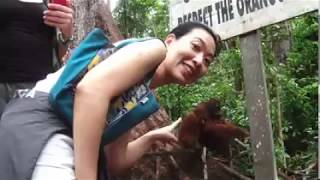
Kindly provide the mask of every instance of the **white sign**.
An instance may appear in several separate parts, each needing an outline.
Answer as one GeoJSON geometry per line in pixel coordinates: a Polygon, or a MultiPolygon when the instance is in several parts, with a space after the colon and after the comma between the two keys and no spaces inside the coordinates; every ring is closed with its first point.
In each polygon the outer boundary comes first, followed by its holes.
{"type": "Polygon", "coordinates": [[[235,36],[272,24],[309,12],[313,11],[318,9],[318,0],[170,0],[170,27],[172,28],[183,22],[190,21],[199,21],[209,26],[223,38],[221,39],[226,39],[235,36]]]}

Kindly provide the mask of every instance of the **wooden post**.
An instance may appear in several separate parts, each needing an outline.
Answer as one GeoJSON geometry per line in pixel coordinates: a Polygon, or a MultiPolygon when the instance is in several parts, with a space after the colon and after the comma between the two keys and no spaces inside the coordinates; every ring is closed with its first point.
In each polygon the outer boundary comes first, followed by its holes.
{"type": "MultiPolygon", "coordinates": [[[[318,179],[320,179],[320,147],[319,149],[320,145],[320,137],[319,139],[320,133],[320,95],[319,97],[320,91],[320,86],[319,88],[320,80],[320,47],[318,46],[318,179]]],[[[320,2],[319,0],[318,9],[319,7],[318,12],[318,22],[320,25],[320,2]]],[[[318,45],[320,44],[320,27],[318,27],[318,45]]]]}
{"type": "Polygon", "coordinates": [[[255,180],[276,180],[277,176],[274,149],[272,130],[269,112],[268,96],[265,78],[261,44],[258,31],[253,31],[240,36],[240,44],[243,57],[243,64],[246,99],[247,110],[250,122],[250,134],[252,146],[255,172],[255,180]]]}

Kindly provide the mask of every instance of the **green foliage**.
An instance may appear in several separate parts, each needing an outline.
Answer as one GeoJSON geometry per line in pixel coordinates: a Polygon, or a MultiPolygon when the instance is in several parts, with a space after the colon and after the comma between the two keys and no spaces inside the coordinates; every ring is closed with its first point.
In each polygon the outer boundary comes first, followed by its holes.
{"type": "MultiPolygon", "coordinates": [[[[318,25],[316,18],[312,13],[305,16],[293,19],[285,24],[279,24],[263,29],[261,34],[267,84],[270,103],[271,117],[274,132],[275,144],[275,151],[278,168],[284,169],[301,169],[316,161],[317,117],[318,84],[317,79],[317,54],[318,46],[317,39],[318,25]],[[275,43],[292,39],[292,45],[283,62],[276,58],[272,47],[275,43]],[[291,26],[292,30],[292,34],[288,34],[287,26],[291,26]],[[282,128],[276,126],[278,120],[282,121],[282,128]],[[279,136],[278,131],[283,133],[283,139],[279,136]],[[283,140],[285,146],[282,146],[283,140]]],[[[192,86],[180,88],[176,86],[170,86],[162,88],[158,91],[162,102],[173,117],[176,118],[189,111],[192,107],[198,103],[213,97],[220,99],[222,103],[222,108],[227,117],[243,127],[249,127],[249,120],[246,112],[245,99],[243,89],[243,80],[241,64],[241,53],[237,45],[235,48],[223,51],[216,62],[211,67],[207,76],[192,86]]],[[[248,165],[250,158],[240,158],[242,171],[249,175],[253,175],[253,170],[248,165]]]]}
{"type": "Polygon", "coordinates": [[[168,22],[169,18],[168,14],[168,5],[167,7],[168,1],[166,0],[156,0],[158,1],[150,0],[120,0],[118,5],[113,12],[113,14],[123,35],[126,37],[139,37],[150,36],[155,37],[164,38],[168,30],[168,22]]]}
{"type": "MultiPolygon", "coordinates": [[[[275,153],[277,158],[277,167],[284,171],[288,169],[295,170],[301,170],[316,161],[317,135],[318,79],[317,75],[318,31],[317,13],[310,13],[301,17],[282,23],[270,26],[261,30],[262,47],[270,105],[272,125],[274,132],[275,153]],[[276,52],[279,44],[285,41],[289,42],[290,47],[282,52],[280,57],[276,52]],[[281,128],[279,122],[283,123],[281,128]]],[[[162,104],[173,119],[183,116],[196,105],[211,98],[216,98],[220,100],[226,117],[242,127],[249,129],[249,120],[246,111],[244,91],[243,71],[241,63],[242,59],[238,39],[234,38],[223,43],[228,44],[210,68],[206,76],[194,84],[184,87],[169,85],[158,89],[157,93],[162,104]],[[232,49],[227,48],[231,43],[232,49]]],[[[119,6],[114,13],[121,29],[124,34],[137,37],[146,36],[153,36],[164,37],[168,31],[168,12],[167,1],[137,0],[122,0],[119,6]]],[[[251,152],[244,155],[239,155],[236,162],[244,173],[252,177],[254,172],[251,152]]]]}
{"type": "Polygon", "coordinates": [[[288,21],[292,28],[292,34],[284,33],[289,31],[286,28],[278,29],[279,25],[271,26],[265,29],[262,33],[264,55],[267,77],[268,92],[270,96],[270,100],[271,118],[273,123],[274,131],[278,130],[276,126],[276,119],[278,118],[277,109],[278,102],[281,105],[280,109],[283,123],[281,131],[283,132],[284,136],[285,150],[280,146],[281,140],[278,133],[274,133],[276,149],[277,163],[278,167],[285,169],[286,165],[283,159],[286,158],[288,168],[297,169],[307,166],[310,162],[315,161],[317,129],[318,85],[317,66],[318,36],[318,23],[315,14],[311,14],[288,21]],[[292,41],[292,46],[287,54],[287,57],[284,62],[280,62],[275,58],[271,46],[277,42],[288,39],[290,37],[292,41]],[[277,99],[277,93],[279,93],[279,99],[277,99]],[[277,34],[276,37],[271,35],[277,34]],[[296,165],[297,162],[302,164],[296,165]],[[311,159],[306,160],[307,157],[311,159]],[[300,161],[298,160],[300,156],[300,161]]]}

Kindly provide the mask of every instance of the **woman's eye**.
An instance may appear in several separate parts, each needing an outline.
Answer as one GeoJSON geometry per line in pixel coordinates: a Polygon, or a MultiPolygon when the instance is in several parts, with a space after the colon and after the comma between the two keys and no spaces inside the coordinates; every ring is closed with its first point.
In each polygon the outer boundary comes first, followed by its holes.
{"type": "Polygon", "coordinates": [[[194,49],[196,51],[200,51],[201,49],[201,48],[198,44],[192,43],[191,46],[192,44],[192,49],[194,49]]]}

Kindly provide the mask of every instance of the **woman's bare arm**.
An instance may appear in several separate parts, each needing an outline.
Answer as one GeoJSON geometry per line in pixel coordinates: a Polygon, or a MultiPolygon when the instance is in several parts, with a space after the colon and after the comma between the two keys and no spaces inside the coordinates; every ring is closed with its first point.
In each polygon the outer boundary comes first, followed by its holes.
{"type": "Polygon", "coordinates": [[[73,124],[74,134],[75,160],[76,175],[77,179],[96,179],[98,155],[99,147],[103,130],[105,127],[107,111],[110,102],[112,98],[117,96],[142,79],[149,72],[157,66],[165,57],[166,50],[163,44],[160,40],[151,40],[145,42],[137,43],[127,46],[119,50],[104,61],[88,72],[85,76],[79,83],[76,90],[74,108],[74,120],[73,124]]]}
{"type": "Polygon", "coordinates": [[[118,175],[123,171],[129,168],[148,151],[153,144],[157,141],[173,143],[177,142],[177,138],[175,136],[172,132],[182,120],[180,119],[167,126],[157,129],[150,131],[133,141],[129,142],[128,141],[130,137],[130,132],[129,132],[115,140],[115,141],[105,147],[106,156],[108,160],[108,172],[113,175],[118,175]]]}

